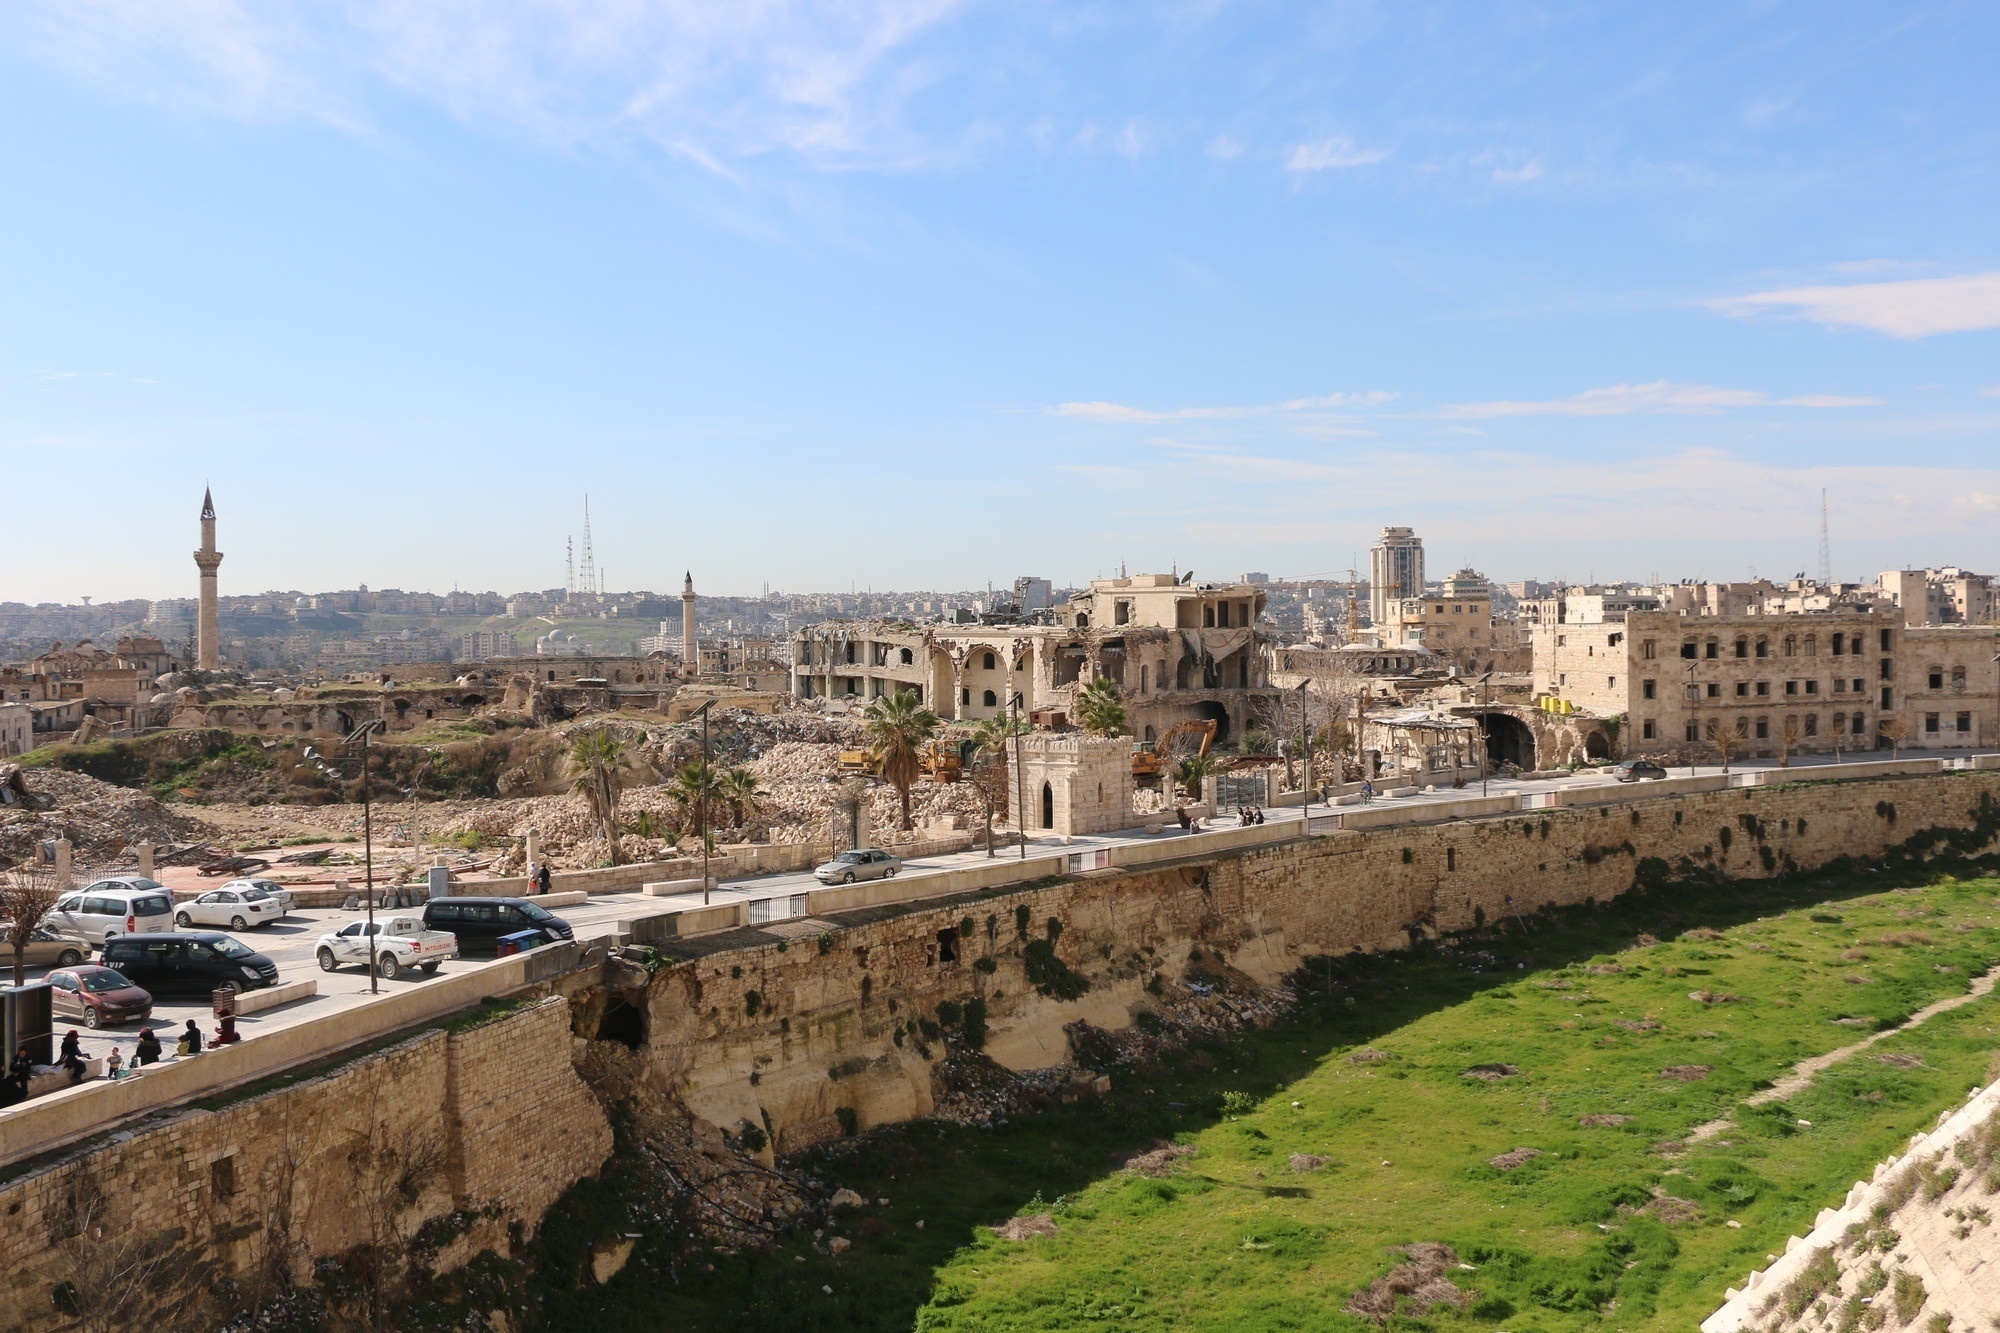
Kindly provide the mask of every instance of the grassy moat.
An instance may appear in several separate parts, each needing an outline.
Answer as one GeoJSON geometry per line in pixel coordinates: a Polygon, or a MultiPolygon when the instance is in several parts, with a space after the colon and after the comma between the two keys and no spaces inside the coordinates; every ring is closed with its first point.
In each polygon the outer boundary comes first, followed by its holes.
{"type": "Polygon", "coordinates": [[[1799,1093],[1751,1110],[1740,1105],[1805,1059],[1849,1045],[1967,987],[2000,957],[2000,882],[1915,866],[1666,889],[1599,907],[1546,914],[1436,948],[1314,964],[1308,1000],[1281,1026],[1115,1073],[1112,1095],[986,1131],[918,1122],[835,1147],[810,1163],[819,1179],[889,1203],[844,1213],[826,1233],[852,1242],[841,1255],[799,1234],[768,1253],[673,1265],[648,1243],[609,1287],[542,1293],[547,1326],[646,1329],[1362,1329],[1386,1325],[1349,1310],[1351,1300],[1399,1266],[1412,1295],[1378,1285],[1371,1300],[1392,1329],[1688,1330],[1878,1161],[1996,1071],[2000,1000],[1984,996],[1833,1064],[1799,1093]],[[1158,1140],[1194,1149],[1147,1176],[1115,1164],[1158,1140]],[[1046,1213],[1054,1234],[1001,1240],[993,1225],[1046,1213]],[[1726,1116],[1734,1126],[1688,1144],[1695,1127],[1726,1116]]]}

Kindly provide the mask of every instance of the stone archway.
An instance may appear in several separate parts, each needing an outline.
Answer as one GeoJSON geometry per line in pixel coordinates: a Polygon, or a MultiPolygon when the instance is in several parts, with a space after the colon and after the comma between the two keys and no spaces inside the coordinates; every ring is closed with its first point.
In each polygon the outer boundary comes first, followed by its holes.
{"type": "Polygon", "coordinates": [[[1055,812],[1055,800],[1052,784],[1045,780],[1042,791],[1042,817],[1041,828],[1046,829],[1053,829],[1055,824],[1054,816],[1055,812]]]}
{"type": "Polygon", "coordinates": [[[1587,759],[1603,760],[1610,758],[1610,749],[1608,739],[1601,730],[1593,730],[1585,737],[1584,746],[1585,755],[1587,759]]]}
{"type": "Polygon", "coordinates": [[[1535,738],[1531,729],[1524,721],[1505,713],[1487,712],[1477,715],[1489,758],[1494,763],[1509,763],[1526,771],[1537,767],[1535,738]]]}

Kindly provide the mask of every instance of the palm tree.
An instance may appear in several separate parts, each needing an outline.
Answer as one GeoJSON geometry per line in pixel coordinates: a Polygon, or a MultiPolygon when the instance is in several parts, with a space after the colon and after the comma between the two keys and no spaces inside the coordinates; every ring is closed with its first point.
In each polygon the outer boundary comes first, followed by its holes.
{"type": "Polygon", "coordinates": [[[1123,734],[1128,728],[1127,710],[1119,686],[1108,677],[1096,677],[1078,689],[1075,695],[1074,708],[1079,725],[1094,736],[1114,737],[1123,734]]]}
{"type": "Polygon", "coordinates": [[[904,690],[880,697],[869,704],[863,715],[870,756],[876,761],[880,774],[898,790],[901,806],[901,829],[911,830],[910,789],[921,773],[921,752],[941,724],[936,715],[922,705],[915,691],[904,690]]]}
{"type": "Polygon", "coordinates": [[[747,814],[754,814],[758,808],[758,797],[763,794],[757,775],[747,767],[736,767],[721,773],[717,784],[718,794],[729,804],[734,824],[743,825],[747,814]]]}
{"type": "Polygon", "coordinates": [[[683,832],[690,831],[688,825],[692,820],[693,830],[706,837],[709,805],[721,794],[722,779],[710,765],[698,759],[684,764],[676,770],[666,785],[668,798],[681,808],[683,832]]]}
{"type": "Polygon", "coordinates": [[[1187,755],[1175,763],[1173,774],[1175,780],[1191,799],[1198,800],[1202,798],[1206,781],[1221,768],[1221,762],[1216,756],[1197,754],[1187,755]]]}
{"type": "Polygon", "coordinates": [[[605,838],[612,864],[618,864],[619,854],[616,820],[620,796],[632,768],[630,743],[608,729],[600,728],[579,734],[572,741],[568,758],[573,793],[584,797],[605,838]]]}
{"type": "Polygon", "coordinates": [[[1006,711],[974,724],[969,730],[969,736],[976,748],[971,777],[974,789],[982,799],[984,810],[985,842],[989,858],[995,855],[992,832],[993,815],[996,804],[1007,806],[1009,799],[1005,754],[1009,743],[1015,736],[1025,734],[1032,729],[1027,722],[1006,711]]]}

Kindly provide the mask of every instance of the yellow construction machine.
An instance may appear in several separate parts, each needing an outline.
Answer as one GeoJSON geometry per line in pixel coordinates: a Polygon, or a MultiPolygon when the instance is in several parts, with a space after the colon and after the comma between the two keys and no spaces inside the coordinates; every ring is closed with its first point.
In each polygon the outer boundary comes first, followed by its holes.
{"type": "Polygon", "coordinates": [[[1184,722],[1170,729],[1155,742],[1138,742],[1132,760],[1132,772],[1135,786],[1156,788],[1179,760],[1191,756],[1207,756],[1217,734],[1218,724],[1213,720],[1184,722]]]}

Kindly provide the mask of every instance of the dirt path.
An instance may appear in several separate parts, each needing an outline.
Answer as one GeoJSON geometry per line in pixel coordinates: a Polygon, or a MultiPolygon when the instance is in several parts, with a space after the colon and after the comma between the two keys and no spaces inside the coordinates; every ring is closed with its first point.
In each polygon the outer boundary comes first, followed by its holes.
{"type": "MultiPolygon", "coordinates": [[[[1913,1029],[1935,1015],[1961,1007],[1992,992],[2000,975],[2000,966],[1974,979],[1965,993],[1937,1001],[1915,1012],[1903,1024],[1876,1032],[1860,1041],[1798,1063],[1791,1074],[1746,1099],[1744,1104],[1753,1107],[1784,1099],[1804,1090],[1818,1073],[1890,1037],[1913,1029]]],[[[1700,1142],[1734,1126],[1733,1120],[1722,1118],[1699,1125],[1685,1138],[1688,1143],[1700,1142]]]]}

